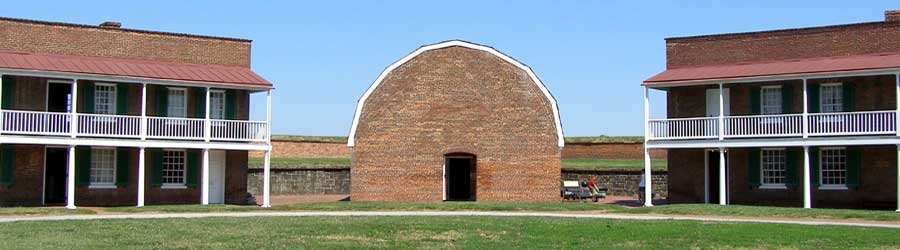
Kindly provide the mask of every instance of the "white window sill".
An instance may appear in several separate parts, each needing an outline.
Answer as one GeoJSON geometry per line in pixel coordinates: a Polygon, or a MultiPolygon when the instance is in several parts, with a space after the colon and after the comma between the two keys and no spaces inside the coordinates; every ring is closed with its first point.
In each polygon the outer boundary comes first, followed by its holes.
{"type": "Polygon", "coordinates": [[[87,187],[90,189],[113,189],[117,188],[117,186],[113,184],[91,184],[87,187]]]}
{"type": "Polygon", "coordinates": [[[787,189],[786,185],[784,184],[764,184],[759,186],[759,189],[787,189]]]}
{"type": "Polygon", "coordinates": [[[186,189],[187,187],[186,185],[182,184],[163,184],[161,187],[161,189],[186,189]]]}
{"type": "Polygon", "coordinates": [[[818,187],[819,190],[848,190],[847,186],[845,185],[823,185],[818,187]]]}

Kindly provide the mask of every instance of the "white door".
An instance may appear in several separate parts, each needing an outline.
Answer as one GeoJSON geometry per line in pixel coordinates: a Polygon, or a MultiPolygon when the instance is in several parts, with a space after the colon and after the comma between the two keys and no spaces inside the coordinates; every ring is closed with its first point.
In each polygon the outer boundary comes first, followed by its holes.
{"type": "MultiPolygon", "coordinates": [[[[718,87],[713,89],[707,89],[706,94],[706,113],[707,117],[713,117],[719,115],[719,91],[718,87]]],[[[730,105],[729,88],[723,88],[724,110],[724,115],[726,116],[730,115],[730,105]]]]}
{"type": "Polygon", "coordinates": [[[209,172],[210,176],[209,193],[209,204],[223,204],[225,195],[225,179],[226,157],[225,151],[217,150],[210,150],[210,156],[209,172]]]}

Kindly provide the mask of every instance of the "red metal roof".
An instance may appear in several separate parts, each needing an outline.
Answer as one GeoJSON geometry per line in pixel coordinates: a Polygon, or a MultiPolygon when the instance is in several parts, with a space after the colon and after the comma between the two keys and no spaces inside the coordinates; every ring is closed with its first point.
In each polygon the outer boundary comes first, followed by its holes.
{"type": "Polygon", "coordinates": [[[237,66],[205,65],[195,64],[163,62],[128,59],[59,55],[0,51],[0,68],[26,70],[74,73],[145,78],[168,80],[203,82],[246,85],[264,87],[269,87],[273,85],[248,68],[237,66]]]}
{"type": "Polygon", "coordinates": [[[722,80],[755,77],[823,73],[900,68],[900,53],[891,53],[887,54],[878,54],[855,56],[819,58],[814,58],[769,62],[731,65],[720,65],[669,69],[654,76],[644,81],[644,84],[649,86],[665,83],[710,80],[722,80]]]}

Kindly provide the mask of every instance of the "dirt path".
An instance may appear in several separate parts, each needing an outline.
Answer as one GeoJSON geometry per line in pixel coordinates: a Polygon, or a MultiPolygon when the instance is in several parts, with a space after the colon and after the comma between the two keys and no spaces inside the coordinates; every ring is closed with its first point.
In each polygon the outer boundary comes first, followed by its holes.
{"type": "Polygon", "coordinates": [[[543,217],[566,218],[585,218],[631,220],[672,220],[714,222],[765,223],[807,225],[848,226],[863,227],[872,227],[900,229],[900,224],[889,222],[878,222],[826,221],[803,219],[774,219],[752,218],[734,218],[687,216],[657,215],[607,214],[562,213],[558,212],[445,212],[438,211],[418,212],[393,212],[389,211],[381,212],[354,211],[342,212],[274,212],[238,212],[216,213],[172,213],[150,214],[113,214],[52,216],[0,218],[0,223],[31,221],[89,220],[116,219],[153,219],[186,218],[229,217],[298,217],[321,216],[482,216],[505,217],[543,217]]]}

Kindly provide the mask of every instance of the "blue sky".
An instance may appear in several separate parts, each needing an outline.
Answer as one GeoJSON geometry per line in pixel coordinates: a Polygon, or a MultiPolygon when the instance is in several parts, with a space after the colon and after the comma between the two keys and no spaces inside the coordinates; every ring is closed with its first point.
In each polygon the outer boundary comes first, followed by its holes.
{"type": "MultiPolygon", "coordinates": [[[[4,3],[2,16],[97,25],[106,20],[123,22],[122,27],[253,39],[252,66],[255,71],[277,85],[273,100],[273,134],[347,135],[357,100],[385,67],[422,45],[455,39],[461,39],[491,46],[530,66],[558,100],[564,130],[567,136],[605,135],[642,135],[641,81],[665,69],[665,37],[739,32],[875,21],[883,21],[883,10],[900,9],[900,3],[888,1],[484,1],[309,1],[293,1],[258,3],[253,1],[13,1],[4,3]]],[[[664,117],[665,99],[663,92],[654,92],[651,99],[654,117],[664,117]]],[[[253,118],[264,119],[264,95],[255,95],[251,106],[253,118]]]]}

